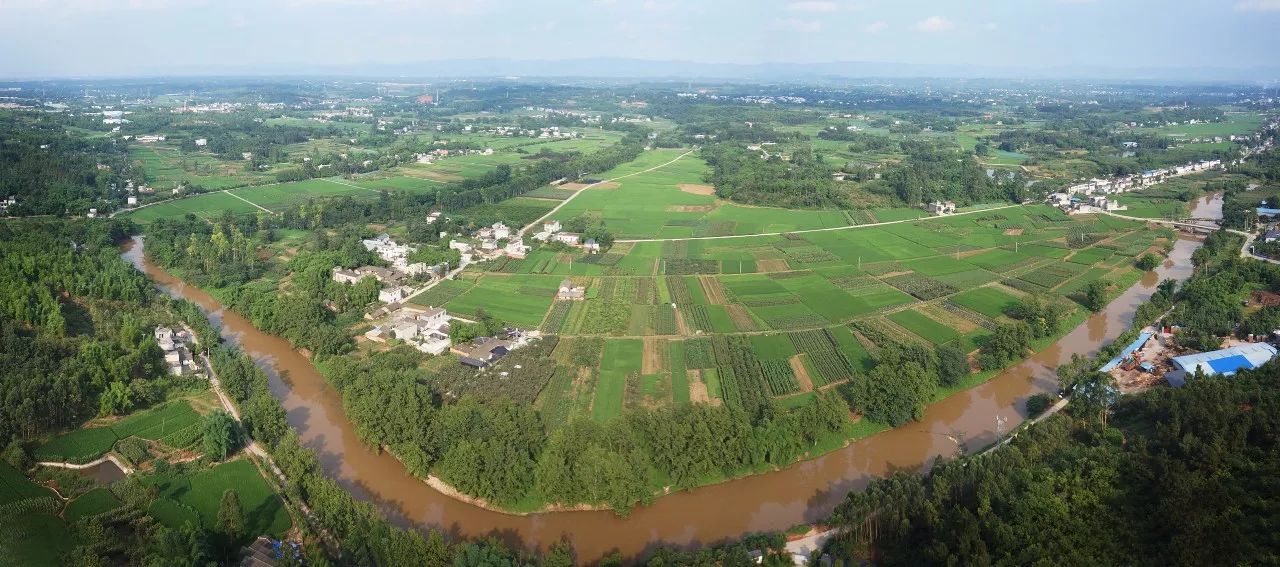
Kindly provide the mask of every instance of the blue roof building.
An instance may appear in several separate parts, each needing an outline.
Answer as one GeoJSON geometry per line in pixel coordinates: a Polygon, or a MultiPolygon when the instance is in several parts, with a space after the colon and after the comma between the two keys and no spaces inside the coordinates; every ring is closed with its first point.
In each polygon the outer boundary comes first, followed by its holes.
{"type": "Polygon", "coordinates": [[[1256,207],[1256,214],[1259,216],[1272,216],[1270,217],[1280,216],[1280,209],[1271,208],[1263,207],[1256,207]]]}
{"type": "Polygon", "coordinates": [[[1195,374],[1198,369],[1206,376],[1220,375],[1230,376],[1241,370],[1249,370],[1257,368],[1277,356],[1277,349],[1268,343],[1251,343],[1219,350],[1176,357],[1171,360],[1177,370],[1165,376],[1166,380],[1174,387],[1184,385],[1186,375],[1195,374]]]}
{"type": "Polygon", "coordinates": [[[1153,336],[1153,333],[1147,332],[1143,332],[1130,344],[1106,364],[1097,370],[1101,372],[1109,372],[1118,366],[1135,351],[1143,347],[1148,340],[1153,336]]]}

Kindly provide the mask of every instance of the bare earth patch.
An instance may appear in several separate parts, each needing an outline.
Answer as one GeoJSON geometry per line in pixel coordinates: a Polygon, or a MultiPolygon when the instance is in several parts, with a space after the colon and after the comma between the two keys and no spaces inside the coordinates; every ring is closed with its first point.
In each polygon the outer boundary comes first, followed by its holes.
{"type": "Polygon", "coordinates": [[[809,392],[813,390],[813,383],[799,355],[793,355],[788,361],[799,384],[802,392],[809,392]]]}
{"type": "Polygon", "coordinates": [[[710,396],[706,383],[701,378],[701,370],[687,370],[691,401],[695,403],[718,405],[718,400],[713,400],[710,396]]]}
{"type": "Polygon", "coordinates": [[[646,375],[666,372],[666,362],[668,358],[667,344],[665,340],[652,337],[645,337],[644,343],[641,373],[646,375]]]}
{"type": "Polygon", "coordinates": [[[1019,236],[1023,235],[1024,229],[1020,228],[1010,228],[1004,230],[1003,234],[1007,236],[1019,236]]]}
{"type": "Polygon", "coordinates": [[[577,191],[583,189],[588,185],[581,183],[566,183],[558,186],[559,188],[568,190],[577,191]]]}
{"type": "Polygon", "coordinates": [[[710,304],[717,305],[723,305],[727,303],[725,289],[718,279],[711,276],[698,276],[699,282],[710,304]]]}
{"type": "Polygon", "coordinates": [[[787,271],[790,269],[786,259],[782,259],[757,259],[756,263],[757,271],[761,273],[767,273],[787,271]]]}
{"type": "Polygon", "coordinates": [[[758,330],[755,322],[751,317],[745,306],[738,304],[727,304],[726,309],[735,327],[740,331],[753,331],[758,330]]]}
{"type": "Polygon", "coordinates": [[[715,189],[712,185],[698,184],[678,184],[677,187],[684,192],[699,195],[715,195],[715,189]]]}
{"type": "Polygon", "coordinates": [[[683,336],[691,335],[692,334],[680,310],[676,309],[675,311],[678,333],[683,336]]]}
{"type": "Polygon", "coordinates": [[[592,189],[603,190],[613,190],[617,189],[621,186],[620,183],[612,181],[604,182],[591,186],[592,189]]]}
{"type": "Polygon", "coordinates": [[[712,211],[716,207],[713,205],[674,205],[666,207],[665,212],[692,212],[703,213],[712,211]]]}

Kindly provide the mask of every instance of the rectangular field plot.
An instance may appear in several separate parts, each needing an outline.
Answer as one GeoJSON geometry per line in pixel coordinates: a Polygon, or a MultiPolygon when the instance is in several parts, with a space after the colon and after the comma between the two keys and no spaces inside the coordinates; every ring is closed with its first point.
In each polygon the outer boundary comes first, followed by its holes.
{"type": "Polygon", "coordinates": [[[1019,299],[992,287],[981,287],[960,293],[949,299],[957,304],[992,318],[1003,315],[1017,304],[1019,299]]]}
{"type": "Polygon", "coordinates": [[[954,340],[960,336],[954,329],[942,324],[915,310],[908,309],[890,314],[888,318],[895,323],[924,338],[937,346],[954,340]]]}
{"type": "Polygon", "coordinates": [[[482,309],[500,320],[524,327],[535,327],[540,324],[551,305],[560,280],[554,277],[524,276],[501,276],[485,275],[471,288],[444,304],[446,309],[463,317],[474,316],[482,309]]]}

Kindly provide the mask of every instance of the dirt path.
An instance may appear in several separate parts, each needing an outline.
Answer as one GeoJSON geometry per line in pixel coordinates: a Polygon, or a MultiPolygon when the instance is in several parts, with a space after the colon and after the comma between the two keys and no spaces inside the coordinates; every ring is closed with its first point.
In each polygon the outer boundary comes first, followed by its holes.
{"type": "Polygon", "coordinates": [[[924,217],[846,226],[761,233],[738,235],[710,236],[674,238],[622,239],[614,241],[618,243],[659,242],[750,238],[762,236],[777,236],[787,234],[798,234],[863,229],[865,228],[939,219],[982,213],[1022,206],[1018,204],[1010,204],[1001,206],[969,211],[960,212],[940,217],[924,217]]]}
{"type": "Polygon", "coordinates": [[[702,275],[697,277],[709,303],[715,305],[724,305],[727,303],[726,290],[717,278],[710,276],[702,275]]]}
{"type": "Polygon", "coordinates": [[[700,370],[692,369],[687,371],[690,394],[691,401],[695,403],[708,404],[712,403],[707,385],[702,379],[700,370]]]}
{"type": "Polygon", "coordinates": [[[515,236],[522,237],[531,228],[540,224],[547,219],[553,216],[557,212],[585,190],[600,185],[605,185],[621,179],[653,171],[674,163],[700,149],[696,146],[688,151],[667,162],[639,171],[619,176],[614,178],[601,181],[584,186],[578,191],[564,200],[545,214],[519,230],[515,236]]]}
{"type": "Polygon", "coordinates": [[[738,304],[729,304],[725,306],[727,312],[738,331],[757,331],[758,329],[754,321],[745,306],[738,304]]]}
{"type": "Polygon", "coordinates": [[[661,373],[666,371],[666,361],[668,358],[668,350],[666,340],[655,337],[644,339],[642,366],[641,373],[646,375],[661,373]]]}
{"type": "Polygon", "coordinates": [[[800,386],[801,392],[809,392],[813,390],[813,383],[799,355],[793,355],[788,361],[800,386]]]}

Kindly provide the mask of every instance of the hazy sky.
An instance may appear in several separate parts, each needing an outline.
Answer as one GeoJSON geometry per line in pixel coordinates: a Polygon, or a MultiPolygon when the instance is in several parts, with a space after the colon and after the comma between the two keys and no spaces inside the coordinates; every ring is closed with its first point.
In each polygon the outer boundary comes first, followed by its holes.
{"type": "Polygon", "coordinates": [[[530,59],[558,59],[608,56],[732,63],[854,61],[993,65],[1027,67],[1231,67],[1274,66],[1280,61],[1280,0],[810,0],[793,2],[752,0],[155,0],[0,0],[0,76],[144,75],[225,68],[240,71],[296,65],[300,72],[313,65],[382,64],[487,57],[530,59]]]}

